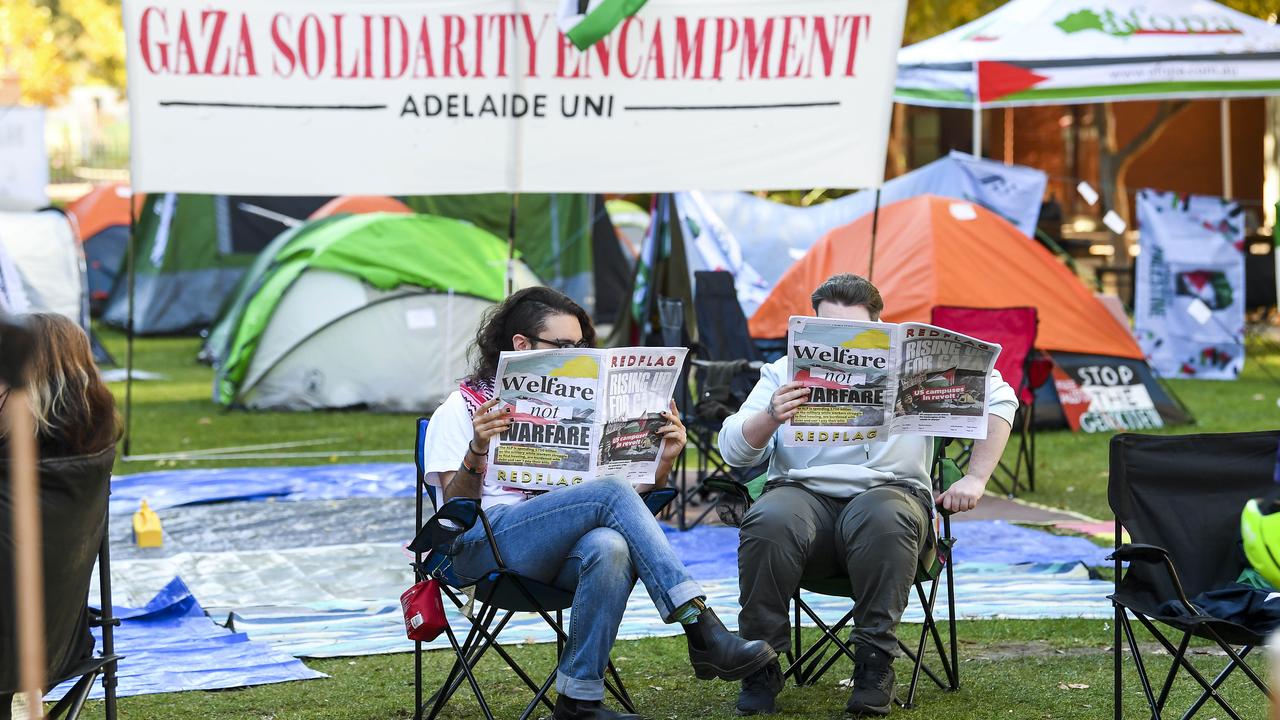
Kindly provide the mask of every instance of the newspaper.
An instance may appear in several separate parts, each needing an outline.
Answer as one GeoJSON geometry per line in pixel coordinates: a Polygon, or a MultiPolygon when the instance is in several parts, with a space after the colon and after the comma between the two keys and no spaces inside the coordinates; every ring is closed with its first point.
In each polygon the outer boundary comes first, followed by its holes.
{"type": "Polygon", "coordinates": [[[788,359],[790,379],[811,389],[809,399],[785,426],[784,446],[823,446],[864,444],[890,434],[911,433],[981,439],[986,438],[989,379],[1001,346],[923,323],[897,324],[794,316],[789,320],[788,359]]]}
{"type": "Polygon", "coordinates": [[[633,484],[653,483],[664,440],[656,433],[666,422],[660,413],[667,411],[688,350],[684,348],[654,347],[633,347],[602,350],[576,349],[505,352],[500,355],[495,383],[500,407],[511,407],[513,422],[508,430],[491,442],[485,481],[527,490],[553,490],[600,478],[619,477],[633,484]]]}

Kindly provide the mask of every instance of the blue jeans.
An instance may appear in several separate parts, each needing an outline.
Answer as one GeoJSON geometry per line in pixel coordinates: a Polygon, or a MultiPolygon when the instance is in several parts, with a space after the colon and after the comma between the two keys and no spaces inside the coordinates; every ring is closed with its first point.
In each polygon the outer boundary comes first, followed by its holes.
{"type": "MultiPolygon", "coordinates": [[[[601,700],[604,695],[604,674],[632,586],[638,575],[665,622],[672,622],[675,609],[705,594],[670,548],[656,520],[631,485],[616,479],[603,479],[540,495],[518,504],[494,507],[487,511],[500,554],[508,568],[533,579],[574,592],[567,646],[558,668],[556,688],[559,693],[578,700],[601,700]]],[[[497,567],[479,521],[456,544],[452,569],[465,580],[475,580],[497,567]]]]}

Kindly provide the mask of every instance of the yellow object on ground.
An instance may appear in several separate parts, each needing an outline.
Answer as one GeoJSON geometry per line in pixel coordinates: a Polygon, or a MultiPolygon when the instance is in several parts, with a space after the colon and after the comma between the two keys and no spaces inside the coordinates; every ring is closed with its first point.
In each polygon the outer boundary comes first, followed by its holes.
{"type": "Polygon", "coordinates": [[[139,547],[160,547],[162,543],[162,528],[160,518],[149,506],[147,500],[143,499],[139,510],[133,514],[133,534],[135,544],[139,547]]]}

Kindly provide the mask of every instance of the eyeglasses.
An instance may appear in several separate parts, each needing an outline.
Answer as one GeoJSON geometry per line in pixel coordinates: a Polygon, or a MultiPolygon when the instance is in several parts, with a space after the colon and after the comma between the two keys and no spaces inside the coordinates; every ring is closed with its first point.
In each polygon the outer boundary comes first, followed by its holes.
{"type": "Polygon", "coordinates": [[[558,339],[554,340],[546,339],[530,335],[526,336],[531,341],[535,343],[541,343],[553,346],[560,349],[583,349],[591,347],[591,343],[584,339],[578,341],[562,340],[558,339]]]}

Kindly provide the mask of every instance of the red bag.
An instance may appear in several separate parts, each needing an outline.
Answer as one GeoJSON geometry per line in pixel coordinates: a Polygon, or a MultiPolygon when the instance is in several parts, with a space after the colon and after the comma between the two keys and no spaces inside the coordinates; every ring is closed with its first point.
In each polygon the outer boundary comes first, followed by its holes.
{"type": "Polygon", "coordinates": [[[440,635],[449,625],[445,614],[438,580],[433,577],[416,584],[404,592],[400,598],[408,639],[416,641],[431,641],[440,635]]]}

